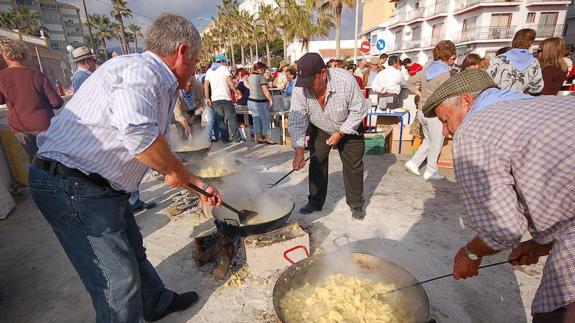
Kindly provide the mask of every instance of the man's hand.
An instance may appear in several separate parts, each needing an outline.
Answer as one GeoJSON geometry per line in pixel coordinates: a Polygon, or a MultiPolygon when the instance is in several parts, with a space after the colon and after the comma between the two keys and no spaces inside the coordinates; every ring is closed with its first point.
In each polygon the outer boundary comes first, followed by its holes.
{"type": "Polygon", "coordinates": [[[236,100],[237,98],[238,100],[242,98],[243,96],[243,94],[241,93],[242,92],[236,89],[235,92],[236,96],[236,100]]]}
{"type": "Polygon", "coordinates": [[[209,197],[209,198],[204,195],[200,193],[200,198],[202,203],[206,203],[211,206],[221,207],[222,196],[220,192],[212,186],[208,186],[206,189],[206,192],[210,193],[211,197],[209,197]]]}
{"type": "Polygon", "coordinates": [[[335,131],[326,141],[326,145],[331,146],[336,146],[343,137],[344,135],[338,131],[335,131]]]}
{"type": "Polygon", "coordinates": [[[305,165],[306,164],[304,156],[304,152],[305,152],[304,148],[298,147],[297,149],[296,147],[294,159],[292,163],[293,169],[297,170],[302,169],[305,165]]]}
{"type": "Polygon", "coordinates": [[[464,248],[461,248],[455,256],[454,259],[453,276],[456,280],[469,278],[470,277],[476,276],[479,274],[478,269],[481,263],[482,257],[474,261],[469,258],[464,248]]]}
{"type": "Polygon", "coordinates": [[[210,99],[206,99],[206,104],[208,107],[212,107],[212,101],[210,99]]]}
{"type": "Polygon", "coordinates": [[[537,263],[540,257],[548,255],[554,243],[543,245],[537,243],[533,240],[529,240],[520,243],[517,247],[512,250],[508,258],[510,260],[516,260],[511,262],[512,265],[531,265],[537,263]]]}

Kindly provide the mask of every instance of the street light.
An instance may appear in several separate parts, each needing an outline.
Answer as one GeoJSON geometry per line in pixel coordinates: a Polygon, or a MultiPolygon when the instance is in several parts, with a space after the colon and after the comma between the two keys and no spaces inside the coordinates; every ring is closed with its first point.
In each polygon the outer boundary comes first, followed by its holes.
{"type": "Polygon", "coordinates": [[[75,70],[75,65],[73,63],[72,56],[72,52],[74,49],[74,47],[70,45],[69,44],[66,48],[66,49],[68,52],[68,56],[71,69],[72,74],[74,74],[75,70]]]}

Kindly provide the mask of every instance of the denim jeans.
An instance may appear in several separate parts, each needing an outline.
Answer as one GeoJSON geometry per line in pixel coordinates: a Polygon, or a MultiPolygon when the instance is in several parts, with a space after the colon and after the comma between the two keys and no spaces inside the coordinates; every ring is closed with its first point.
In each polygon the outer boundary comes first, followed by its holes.
{"type": "Polygon", "coordinates": [[[207,111],[208,116],[208,120],[206,124],[205,135],[209,142],[212,138],[212,133],[213,131],[214,138],[217,142],[219,139],[219,126],[216,121],[214,109],[208,107],[206,111],[207,111]]]}
{"type": "Polygon", "coordinates": [[[51,226],[59,241],[90,295],[96,314],[96,322],[139,322],[154,319],[168,307],[172,300],[174,293],[166,288],[152,265],[147,259],[142,237],[128,203],[129,194],[115,191],[107,187],[98,186],[87,180],[49,173],[31,165],[29,169],[29,185],[32,197],[44,217],[51,226]]]}
{"type": "Polygon", "coordinates": [[[234,104],[230,101],[224,100],[212,101],[212,109],[214,109],[215,113],[216,124],[219,130],[219,139],[227,143],[230,140],[240,140],[241,138],[238,131],[237,122],[237,116],[234,104]]]}
{"type": "Polygon", "coordinates": [[[38,150],[36,139],[37,135],[41,133],[39,132],[15,132],[14,134],[19,143],[22,145],[26,152],[28,156],[31,162],[33,158],[36,154],[38,150]]]}
{"type": "Polygon", "coordinates": [[[269,105],[268,102],[256,102],[248,100],[248,107],[252,114],[254,127],[254,135],[262,135],[268,137],[270,133],[269,105]]]}

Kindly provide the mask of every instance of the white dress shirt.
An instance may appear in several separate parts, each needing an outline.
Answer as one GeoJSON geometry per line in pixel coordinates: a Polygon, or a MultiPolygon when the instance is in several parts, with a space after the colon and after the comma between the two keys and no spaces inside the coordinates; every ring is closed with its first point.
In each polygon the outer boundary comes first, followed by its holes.
{"type": "Polygon", "coordinates": [[[165,63],[154,53],[147,51],[142,54],[121,55],[106,62],[91,75],[88,81],[83,84],[80,92],[72,97],[59,116],[53,118],[48,130],[37,137],[40,156],[58,161],[68,167],[77,169],[86,174],[97,173],[109,181],[113,188],[129,192],[136,191],[148,167],[134,157],[148,148],[161,133],[167,138],[173,111],[178,94],[176,78],[165,63]]]}
{"type": "Polygon", "coordinates": [[[402,86],[404,86],[406,81],[403,74],[399,70],[394,67],[388,67],[377,74],[371,85],[373,90],[379,93],[388,93],[399,94],[402,86]]]}

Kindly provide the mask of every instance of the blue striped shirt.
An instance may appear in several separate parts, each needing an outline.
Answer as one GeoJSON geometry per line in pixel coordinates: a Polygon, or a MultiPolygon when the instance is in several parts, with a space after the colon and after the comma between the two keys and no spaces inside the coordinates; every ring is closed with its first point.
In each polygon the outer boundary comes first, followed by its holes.
{"type": "Polygon", "coordinates": [[[169,125],[178,94],[176,77],[158,56],[150,52],[139,54],[122,55],[108,61],[95,71],[84,83],[79,90],[67,104],[60,115],[52,119],[49,129],[38,137],[39,156],[57,160],[68,167],[77,169],[87,174],[98,173],[109,181],[113,188],[129,192],[136,191],[148,167],[133,156],[146,150],[160,134],[168,138],[169,125]]]}

